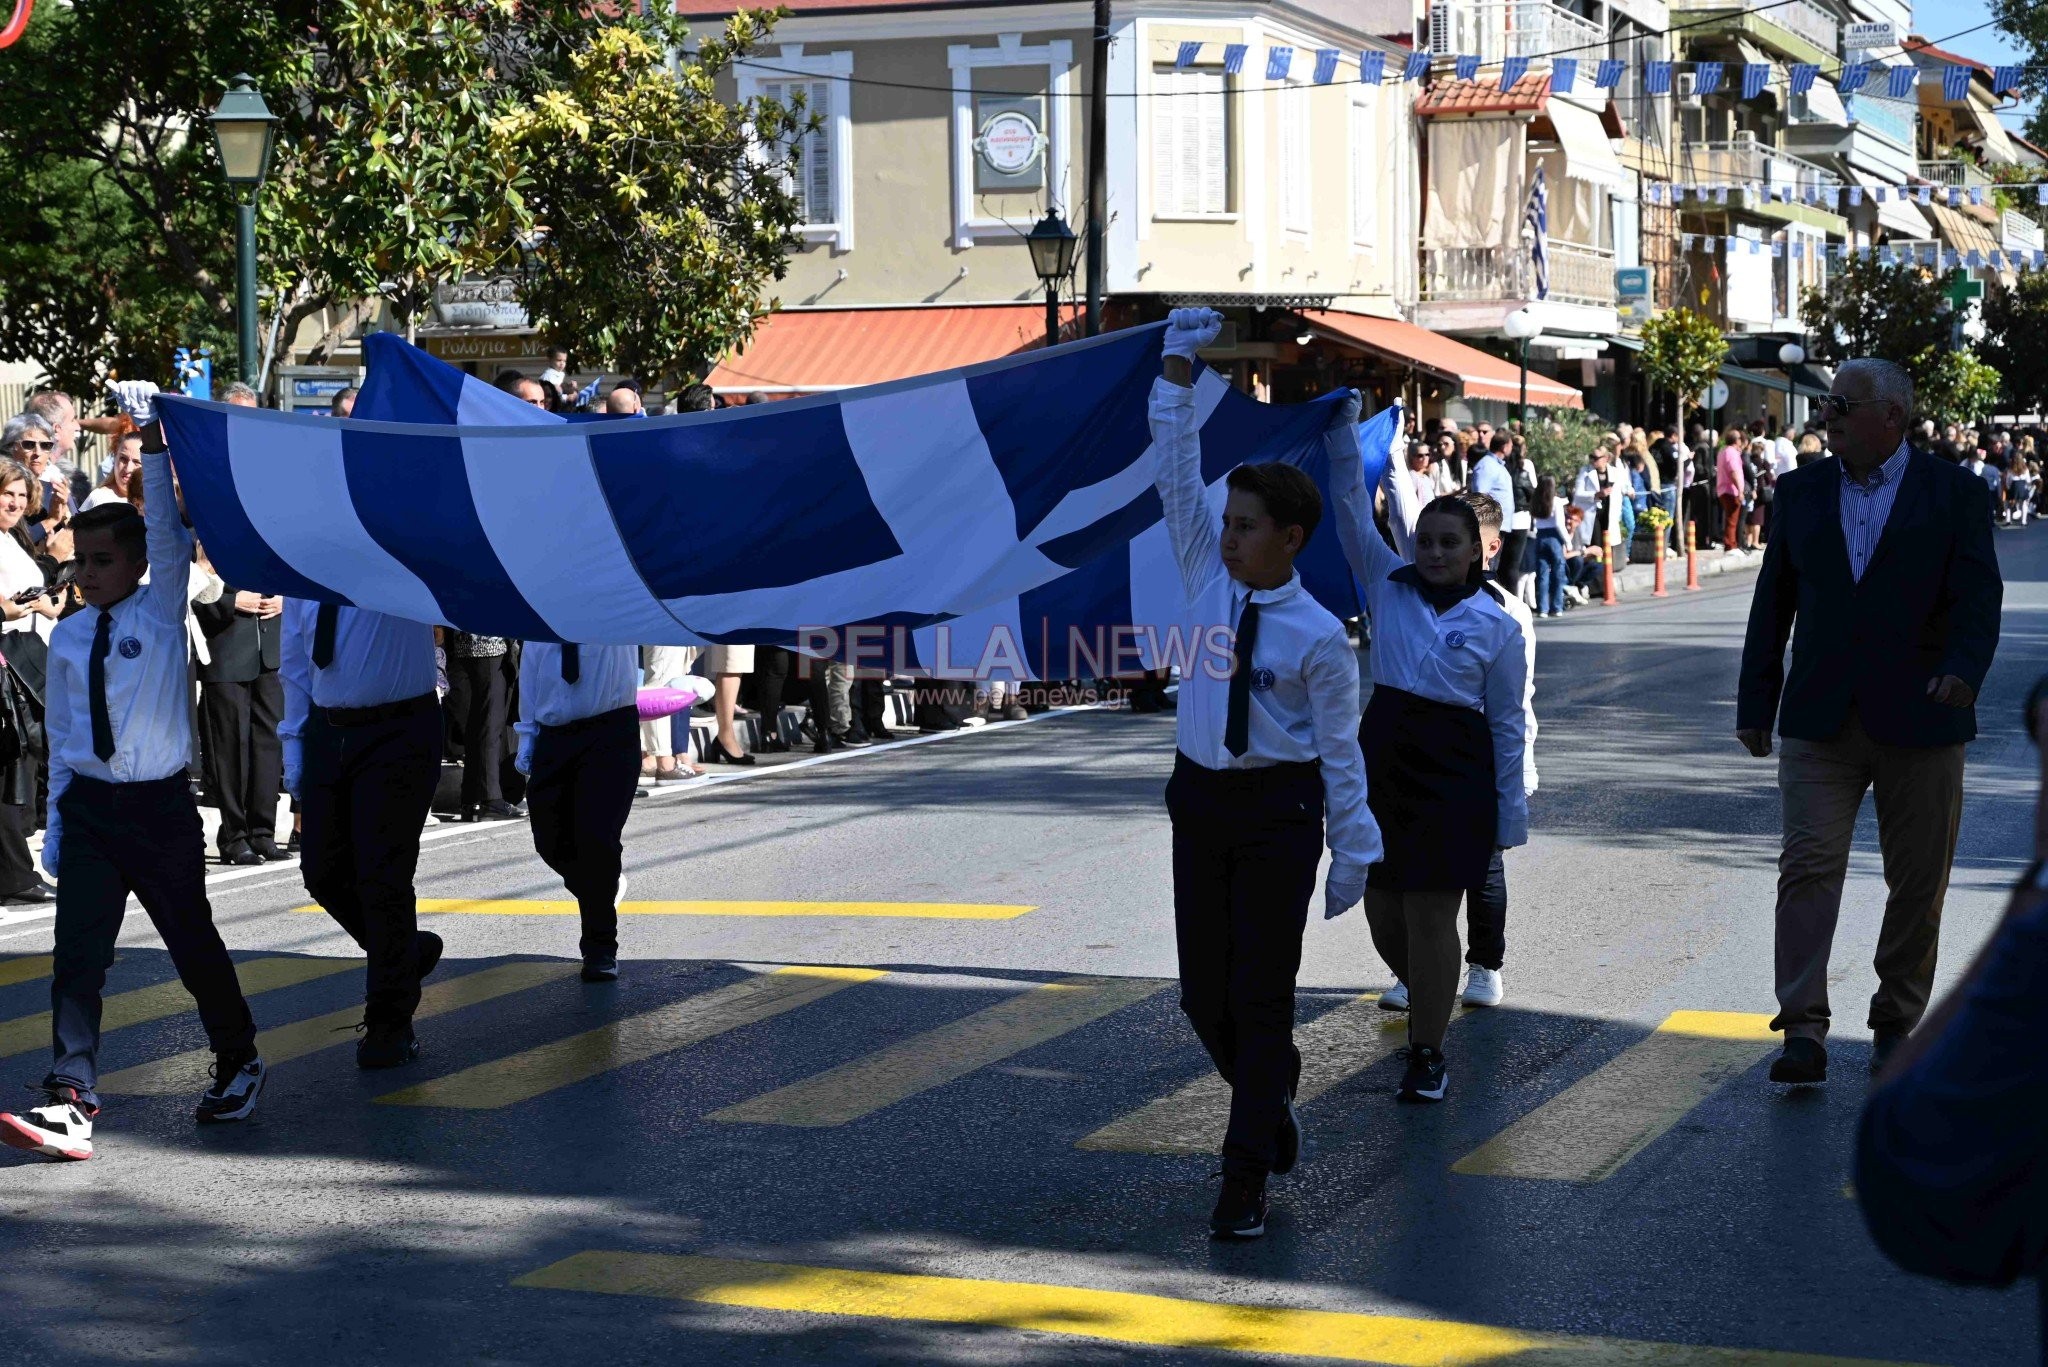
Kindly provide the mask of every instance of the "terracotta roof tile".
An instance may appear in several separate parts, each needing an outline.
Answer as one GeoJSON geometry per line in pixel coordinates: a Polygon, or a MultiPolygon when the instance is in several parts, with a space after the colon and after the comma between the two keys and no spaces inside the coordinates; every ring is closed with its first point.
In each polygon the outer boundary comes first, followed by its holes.
{"type": "Polygon", "coordinates": [[[1549,75],[1532,73],[1525,75],[1506,92],[1500,90],[1498,76],[1470,81],[1452,79],[1435,81],[1417,101],[1417,114],[1425,117],[1466,114],[1536,112],[1543,108],[1549,94],[1549,75]]]}

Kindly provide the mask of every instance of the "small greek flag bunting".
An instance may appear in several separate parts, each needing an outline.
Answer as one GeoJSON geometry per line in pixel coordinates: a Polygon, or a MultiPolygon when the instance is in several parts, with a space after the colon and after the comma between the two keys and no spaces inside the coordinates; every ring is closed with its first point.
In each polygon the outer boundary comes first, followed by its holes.
{"type": "Polygon", "coordinates": [[[1524,229],[1530,235],[1532,264],[1536,299],[1546,299],[1548,294],[1547,221],[1547,198],[1544,166],[1538,164],[1524,214],[1524,229]]]}
{"type": "Polygon", "coordinates": [[[1967,255],[1967,264],[1970,269],[1980,269],[1984,265],[1981,251],[1972,248],[1967,255]]]}
{"type": "Polygon", "coordinates": [[[1552,59],[1552,93],[1571,94],[1577,81],[1579,62],[1576,58],[1561,57],[1552,59]]]}
{"type": "Polygon", "coordinates": [[[1863,187],[1859,185],[1847,186],[1848,201],[1851,207],[1856,207],[1861,205],[1863,201],[1863,187]]]}
{"type": "Polygon", "coordinates": [[[1786,244],[1782,241],[1774,240],[1771,245],[1771,254],[1774,259],[1784,259],[1786,254],[1786,244]]]}
{"type": "Polygon", "coordinates": [[[1992,92],[1995,96],[2002,95],[2018,86],[2023,78],[2026,68],[2021,65],[2001,65],[1994,68],[1992,80],[1992,92]]]}
{"type": "Polygon", "coordinates": [[[1527,57],[1516,56],[1504,59],[1500,76],[1499,89],[1504,93],[1510,91],[1526,74],[1531,60],[1527,57]]]}
{"type": "Polygon", "coordinates": [[[1245,57],[1248,51],[1248,44],[1227,44],[1224,50],[1224,70],[1226,74],[1235,75],[1241,74],[1245,57]]]}
{"type": "Polygon", "coordinates": [[[1803,260],[1805,256],[1806,244],[1802,241],[1795,240],[1791,245],[1791,257],[1795,260],[1803,260]]]}
{"type": "Polygon", "coordinates": [[[1962,201],[1962,191],[1960,187],[1951,186],[1947,188],[1947,199],[1949,208],[1960,208],[1962,201]]]}
{"type": "Polygon", "coordinates": [[[1806,95],[1811,91],[1819,70],[1818,64],[1810,63],[1797,63],[1790,68],[1790,92],[1797,95],[1806,95]]]}
{"type": "MultiPolygon", "coordinates": [[[[1596,72],[1594,84],[1597,88],[1612,91],[1618,86],[1624,72],[1626,64],[1622,59],[1601,59],[1596,72]]],[[[1665,63],[1666,86],[1668,90],[1669,64],[1665,63]]]]}
{"type": "Polygon", "coordinates": [[[1468,54],[1456,55],[1454,62],[1454,77],[1460,81],[1471,81],[1475,79],[1479,68],[1479,56],[1468,54]]]}
{"type": "Polygon", "coordinates": [[[1887,188],[1883,186],[1876,186],[1871,189],[1872,196],[1875,202],[1880,203],[1886,202],[1887,198],[1887,188]]]}
{"type": "Polygon", "coordinates": [[[1918,69],[1910,63],[1890,68],[1888,79],[1888,93],[1891,98],[1902,100],[1912,97],[1918,78],[1918,69]]]}
{"type": "Polygon", "coordinates": [[[2034,268],[2041,269],[2048,265],[2048,250],[2035,249],[2032,254],[2032,264],[2034,268]]]}
{"type": "Polygon", "coordinates": [[[1402,78],[1404,82],[1418,82],[1426,79],[1430,68],[1432,54],[1425,52],[1411,52],[1406,60],[1402,78]]]}
{"type": "Polygon", "coordinates": [[[1314,81],[1318,84],[1328,84],[1333,80],[1340,57],[1339,50],[1334,48],[1322,48],[1317,51],[1314,73],[1314,81]]]}
{"type": "Polygon", "coordinates": [[[1917,188],[1916,198],[1919,205],[1929,205],[1931,201],[1932,187],[1927,185],[1922,185],[1917,188]]]}
{"type": "Polygon", "coordinates": [[[1888,244],[1880,246],[1878,253],[1878,260],[1880,264],[1888,266],[1896,265],[1896,254],[1894,248],[1888,244]]]}
{"type": "Polygon", "coordinates": [[[1984,187],[1977,185],[1968,186],[1966,191],[1969,202],[1973,205],[1982,205],[1984,201],[1984,187]]]}
{"type": "Polygon", "coordinates": [[[1203,43],[1197,41],[1184,41],[1179,44],[1175,62],[1175,69],[1185,69],[1191,67],[1197,60],[1203,43]]]}
{"type": "Polygon", "coordinates": [[[1761,255],[1763,245],[1760,239],[1752,238],[1748,240],[1748,250],[1751,255],[1761,255]]]}
{"type": "Polygon", "coordinates": [[[1743,99],[1754,100],[1762,93],[1768,83],[1771,73],[1771,67],[1764,63],[1746,63],[1743,69],[1743,99]]]}
{"type": "Polygon", "coordinates": [[[1717,204],[1724,205],[1728,203],[1729,189],[1728,185],[1715,185],[1714,190],[1714,199],[1717,204]]]}
{"type": "Polygon", "coordinates": [[[1943,71],[1943,92],[1945,101],[1949,103],[1961,103],[1967,101],[1971,72],[1971,68],[1957,64],[1952,64],[1943,71]]]}
{"type": "Polygon", "coordinates": [[[1645,92],[1654,95],[1666,94],[1670,93],[1673,64],[1668,61],[1646,62],[1644,69],[1645,92]]]}
{"type": "Polygon", "coordinates": [[[1361,84],[1376,86],[1383,82],[1386,54],[1382,51],[1361,51],[1359,58],[1359,79],[1361,84]]]}
{"type": "Polygon", "coordinates": [[[1842,69],[1839,81],[1839,92],[1844,95],[1850,95],[1859,91],[1867,84],[1873,65],[1867,61],[1856,61],[1845,64],[1842,69]]]}
{"type": "Polygon", "coordinates": [[[1266,75],[1267,81],[1284,81],[1288,77],[1294,49],[1287,46],[1274,46],[1269,48],[1266,75]]]}
{"type": "Polygon", "coordinates": [[[1701,95],[1716,93],[1720,89],[1723,73],[1723,63],[1717,61],[1693,63],[1696,85],[1696,92],[1701,95]]]}
{"type": "Polygon", "coordinates": [[[1682,235],[1681,252],[1689,254],[1695,249],[1696,235],[1688,232],[1682,235]]]}
{"type": "Polygon", "coordinates": [[[1659,182],[1648,182],[1646,186],[1647,201],[1653,205],[1665,203],[1665,187],[1659,182]]]}

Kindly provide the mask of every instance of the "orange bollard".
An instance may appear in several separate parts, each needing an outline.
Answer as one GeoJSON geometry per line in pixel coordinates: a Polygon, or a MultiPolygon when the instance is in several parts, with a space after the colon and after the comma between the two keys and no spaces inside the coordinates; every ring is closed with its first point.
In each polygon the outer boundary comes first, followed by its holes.
{"type": "Polygon", "coordinates": [[[1686,527],[1686,555],[1687,577],[1685,586],[1686,590],[1699,590],[1701,586],[1698,577],[1697,550],[1697,524],[1689,521],[1686,527]]]}
{"type": "Polygon", "coordinates": [[[1662,597],[1667,596],[1664,544],[1661,527],[1656,535],[1654,566],[1654,578],[1653,597],[1662,597]]]}
{"type": "Polygon", "coordinates": [[[1603,605],[1611,606],[1617,604],[1616,581],[1614,563],[1619,544],[1607,546],[1603,562],[1603,580],[1604,584],[1603,605]]]}

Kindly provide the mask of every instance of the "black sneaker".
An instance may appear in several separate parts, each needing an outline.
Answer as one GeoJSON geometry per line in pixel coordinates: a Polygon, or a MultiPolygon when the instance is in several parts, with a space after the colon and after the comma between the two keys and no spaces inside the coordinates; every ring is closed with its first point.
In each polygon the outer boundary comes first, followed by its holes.
{"type": "Polygon", "coordinates": [[[1805,1037],[1787,1037],[1779,1058],[1772,1064],[1769,1074],[1770,1081],[1793,1085],[1813,1085],[1825,1082],[1827,1074],[1827,1055],[1824,1047],[1819,1041],[1805,1037]]]}
{"type": "Polygon", "coordinates": [[[588,983],[606,983],[616,981],[619,975],[618,964],[615,956],[608,955],[604,956],[584,958],[580,975],[581,981],[588,983]]]}
{"type": "Polygon", "coordinates": [[[1263,1177],[1236,1178],[1226,1175],[1216,1204],[1209,1219],[1213,1237],[1228,1239],[1248,1239],[1260,1237],[1264,1234],[1268,1205],[1263,1177]]]}
{"type": "Polygon", "coordinates": [[[1298,1161],[1302,1145],[1302,1132],[1292,1093],[1285,1098],[1285,1112],[1277,1134],[1276,1154],[1271,1171],[1275,1175],[1285,1175],[1293,1169],[1298,1161]]]}
{"type": "Polygon", "coordinates": [[[428,931],[416,931],[416,949],[418,968],[417,976],[422,981],[434,971],[442,957],[444,949],[444,941],[438,934],[428,931]]]}
{"type": "Polygon", "coordinates": [[[1883,1071],[1892,1058],[1905,1043],[1909,1033],[1906,1029],[1898,1027],[1878,1028],[1874,1033],[1870,1072],[1876,1074],[1883,1071]]]}
{"type": "Polygon", "coordinates": [[[1403,1102],[1441,1102],[1446,1095],[1448,1078],[1446,1062],[1440,1050],[1426,1046],[1411,1046],[1399,1052],[1408,1062],[1396,1099],[1403,1102]]]}
{"type": "Polygon", "coordinates": [[[243,1120],[253,1112],[267,1075],[264,1064],[257,1054],[217,1054],[209,1072],[214,1081],[202,1094],[195,1109],[195,1120],[202,1124],[223,1123],[243,1120]]]}
{"type": "Polygon", "coordinates": [[[366,1024],[364,1035],[357,1042],[357,1064],[360,1069],[378,1069],[402,1066],[416,1059],[419,1053],[419,1046],[410,1022],[366,1024]]]}

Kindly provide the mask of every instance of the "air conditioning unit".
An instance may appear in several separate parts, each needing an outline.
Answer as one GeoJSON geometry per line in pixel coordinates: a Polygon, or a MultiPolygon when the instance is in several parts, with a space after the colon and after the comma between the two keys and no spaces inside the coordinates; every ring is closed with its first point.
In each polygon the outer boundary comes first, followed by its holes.
{"type": "Polygon", "coordinates": [[[1751,130],[1738,130],[1733,131],[1732,141],[1737,144],[1748,144],[1753,145],[1758,141],[1756,133],[1751,130]]]}
{"type": "Polygon", "coordinates": [[[1441,0],[1437,0],[1429,8],[1429,51],[1439,57],[1469,52],[1473,49],[1468,40],[1472,24],[1472,15],[1465,5],[1441,0]]]}
{"type": "Polygon", "coordinates": [[[1697,79],[1694,72],[1680,72],[1675,75],[1674,86],[1678,104],[1685,108],[1702,108],[1703,101],[1697,90],[1697,79]]]}

